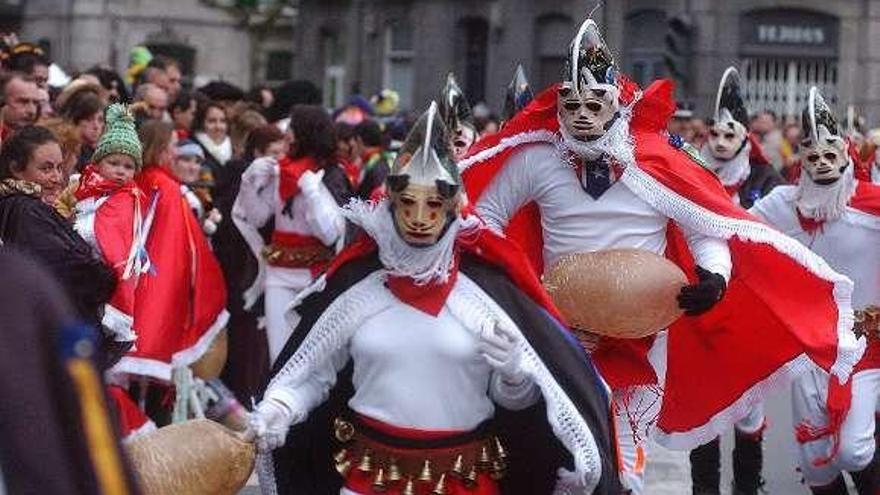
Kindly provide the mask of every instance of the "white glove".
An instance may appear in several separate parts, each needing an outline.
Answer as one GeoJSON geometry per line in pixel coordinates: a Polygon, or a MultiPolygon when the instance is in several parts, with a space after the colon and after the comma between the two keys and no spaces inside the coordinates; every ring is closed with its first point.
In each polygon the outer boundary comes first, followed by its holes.
{"type": "Polygon", "coordinates": [[[261,402],[249,416],[248,427],[244,437],[249,441],[254,441],[259,452],[271,452],[284,444],[292,420],[287,410],[280,402],[270,399],[266,399],[261,402]]]}
{"type": "Polygon", "coordinates": [[[484,324],[480,334],[480,340],[478,347],[480,352],[492,368],[511,384],[520,384],[525,377],[521,367],[522,353],[520,346],[521,338],[514,329],[509,327],[507,323],[495,321],[484,324]]]}
{"type": "Polygon", "coordinates": [[[242,175],[242,181],[257,188],[261,188],[268,184],[269,180],[278,174],[278,163],[276,159],[270,156],[266,156],[254,160],[242,175]]]}
{"type": "Polygon", "coordinates": [[[307,169],[300,177],[298,181],[298,186],[303,193],[310,195],[318,191],[324,175],[324,170],[320,170],[316,172],[307,169]]]}
{"type": "Polygon", "coordinates": [[[552,495],[586,495],[587,486],[583,477],[574,472],[564,468],[559,468],[557,472],[557,481],[552,495]]]}

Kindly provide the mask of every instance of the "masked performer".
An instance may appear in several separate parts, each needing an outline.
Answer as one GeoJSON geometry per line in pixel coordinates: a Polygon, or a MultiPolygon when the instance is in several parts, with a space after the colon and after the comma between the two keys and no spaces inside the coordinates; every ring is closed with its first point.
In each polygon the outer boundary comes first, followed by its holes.
{"type": "Polygon", "coordinates": [[[444,126],[433,103],[411,132],[387,180],[391,198],[377,203],[351,203],[345,216],[363,229],[367,236],[342,253],[296,310],[302,319],[278,361],[266,393],[252,417],[251,430],[263,450],[284,446],[275,452],[275,474],[285,494],[294,487],[305,493],[378,494],[619,494],[605,392],[587,357],[559,324],[552,305],[513,244],[485,229],[476,216],[462,214],[463,194],[444,126]]]}
{"type": "Polygon", "coordinates": [[[618,72],[593,20],[586,20],[572,43],[566,81],[542,93],[497,135],[482,140],[459,165],[468,194],[485,220],[525,247],[539,272],[567,254],[633,247],[666,256],[680,266],[690,278],[677,300],[686,314],[656,339],[622,340],[603,337],[593,355],[619,406],[618,427],[625,481],[635,493],[641,493],[644,456],[640,441],[649,433],[670,448],[689,449],[708,442],[746,414],[773,385],[783,384],[811,360],[845,380],[863,350],[849,330],[852,316],[849,302],[851,283],[800,244],[760,222],[732,202],[715,177],[664,132],[675,107],[671,82],[659,80],[643,92],[618,72]],[[753,346],[759,328],[763,346],[753,346]]]}
{"type": "Polygon", "coordinates": [[[238,197],[233,208],[233,219],[251,249],[260,262],[259,276],[244,294],[245,308],[250,308],[265,288],[265,311],[270,363],[274,362],[290,335],[291,330],[284,318],[285,309],[298,292],[310,284],[314,276],[322,270],[336,253],[334,246],[345,234],[345,223],[336,204],[346,201],[350,195],[348,180],[334,158],[336,147],[331,120],[322,107],[300,105],[293,108],[290,125],[294,138],[289,156],[278,160],[269,156],[254,160],[243,175],[238,197]],[[274,217],[274,230],[270,244],[266,247],[258,230],[270,220],[274,217]]]}
{"type": "Polygon", "coordinates": [[[713,119],[709,121],[709,134],[708,139],[702,150],[702,156],[708,168],[717,174],[723,186],[731,195],[734,201],[746,208],[751,207],[755,200],[764,196],[776,186],[784,182],[783,178],[775,171],[763,154],[760,143],[748,130],[748,115],[741,93],[740,78],[735,68],[729,67],[722,77],[717,96],[713,119]]]}
{"type": "Polygon", "coordinates": [[[464,157],[477,139],[478,135],[471,108],[466,97],[456,81],[453,74],[449,72],[441,97],[440,113],[445,124],[450,133],[450,144],[453,150],[453,158],[457,161],[464,157]]]}
{"type": "Polygon", "coordinates": [[[851,299],[856,310],[856,333],[865,335],[868,343],[867,351],[847,383],[831,379],[821,369],[812,369],[796,381],[793,390],[793,410],[799,446],[801,472],[815,494],[848,494],[840,471],[849,471],[861,495],[876,494],[878,489],[875,453],[875,411],[880,400],[880,318],[880,257],[872,254],[872,247],[880,243],[880,187],[854,179],[853,163],[847,152],[847,144],[830,109],[814,86],[810,92],[808,107],[802,115],[806,136],[799,149],[803,170],[797,185],[780,187],[754,205],[752,211],[786,234],[792,236],[828,261],[833,268],[850,277],[856,286],[851,299]],[[828,410],[826,403],[850,404],[850,397],[854,398],[848,413],[844,410],[828,410]]]}

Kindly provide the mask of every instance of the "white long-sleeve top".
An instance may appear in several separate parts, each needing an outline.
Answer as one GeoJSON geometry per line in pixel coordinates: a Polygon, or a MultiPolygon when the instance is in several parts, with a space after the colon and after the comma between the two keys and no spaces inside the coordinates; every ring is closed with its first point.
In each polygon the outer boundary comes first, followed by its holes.
{"type": "MultiPolygon", "coordinates": [[[[396,426],[428,430],[446,430],[469,431],[494,415],[495,402],[509,409],[520,409],[534,404],[540,392],[530,379],[517,386],[508,385],[488,364],[478,350],[481,328],[472,328],[473,324],[463,322],[444,307],[436,318],[395,299],[394,303],[363,321],[343,347],[310,374],[308,379],[294,387],[275,386],[268,389],[266,397],[281,402],[290,413],[294,422],[299,422],[326,399],[328,391],[335,383],[337,372],[351,359],[353,363],[354,396],[349,400],[349,407],[358,413],[396,426]]],[[[456,297],[464,283],[472,291],[476,285],[460,272],[449,297],[456,297]]],[[[383,284],[378,290],[387,292],[376,297],[394,298],[383,284]]]]}
{"type": "MultiPolygon", "coordinates": [[[[302,182],[300,193],[293,198],[292,207],[285,213],[285,203],[281,201],[279,190],[280,182],[279,178],[280,172],[278,164],[274,160],[256,159],[243,174],[237,202],[239,219],[256,228],[264,226],[268,220],[274,216],[275,231],[316,237],[328,247],[333,246],[345,233],[345,220],[331,193],[321,181],[308,187],[302,182]]],[[[304,268],[289,268],[269,266],[267,270],[266,285],[302,288],[309,284],[312,278],[309,270],[304,268]]]]}
{"type": "Polygon", "coordinates": [[[750,212],[762,218],[782,232],[802,243],[827,261],[833,269],[849,277],[854,282],[854,291],[852,297],[853,308],[862,309],[870,305],[880,305],[880,257],[875,249],[880,245],[880,219],[876,216],[848,207],[840,218],[824,222],[820,230],[813,233],[808,232],[803,229],[798,218],[795,201],[797,186],[778,186],[769,194],[755,203],[750,212]]]}
{"type": "MultiPolygon", "coordinates": [[[[477,210],[490,227],[500,232],[516,212],[527,203],[535,201],[540,209],[543,235],[545,266],[550,267],[561,257],[568,254],[622,248],[636,248],[663,255],[666,247],[666,231],[669,219],[632,192],[622,181],[618,180],[598,199],[594,199],[584,191],[574,169],[561,159],[557,148],[550,144],[531,144],[512,154],[504,168],[487,188],[477,205],[477,210]]],[[[706,236],[680,225],[697,264],[730,280],[732,262],[726,241],[706,236]]]]}

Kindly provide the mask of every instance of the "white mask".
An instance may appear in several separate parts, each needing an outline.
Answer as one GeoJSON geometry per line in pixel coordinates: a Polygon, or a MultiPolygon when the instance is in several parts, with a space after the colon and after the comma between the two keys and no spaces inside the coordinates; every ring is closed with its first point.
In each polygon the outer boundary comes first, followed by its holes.
{"type": "MultiPolygon", "coordinates": [[[[736,156],[738,152],[742,150],[747,137],[747,130],[741,123],[731,118],[727,119],[722,118],[722,120],[716,122],[709,128],[708,143],[709,150],[715,159],[725,161],[730,160],[736,156]]],[[[722,113],[730,114],[725,109],[722,113]]]]}
{"type": "Polygon", "coordinates": [[[814,183],[826,185],[836,182],[842,176],[849,164],[845,141],[839,136],[831,134],[824,126],[819,126],[818,142],[804,141],[800,154],[803,169],[814,183]]]}
{"type": "Polygon", "coordinates": [[[605,85],[601,88],[581,88],[580,97],[572,89],[569,84],[564,83],[559,89],[558,102],[558,111],[559,119],[569,135],[581,141],[592,141],[604,135],[610,127],[617,116],[619,107],[617,89],[609,85],[605,85]]]}

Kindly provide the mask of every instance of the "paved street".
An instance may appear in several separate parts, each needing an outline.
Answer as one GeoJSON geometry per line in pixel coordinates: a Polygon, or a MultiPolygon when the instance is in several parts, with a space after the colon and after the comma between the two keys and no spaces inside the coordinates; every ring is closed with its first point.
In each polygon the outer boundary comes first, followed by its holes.
{"type": "MultiPolygon", "coordinates": [[[[800,475],[796,472],[788,394],[779,394],[766,404],[770,425],[764,447],[765,463],[764,475],[767,482],[765,489],[768,495],[808,495],[809,493],[800,482],[800,475]]],[[[647,495],[690,495],[690,480],[688,454],[683,452],[668,451],[657,445],[652,445],[647,477],[647,495]]],[[[732,433],[722,437],[723,462],[724,466],[722,476],[722,494],[729,495],[732,477],[730,456],[733,446],[732,433]]],[[[240,495],[259,495],[259,490],[256,486],[256,481],[253,477],[247,488],[242,491],[240,495]]]]}

